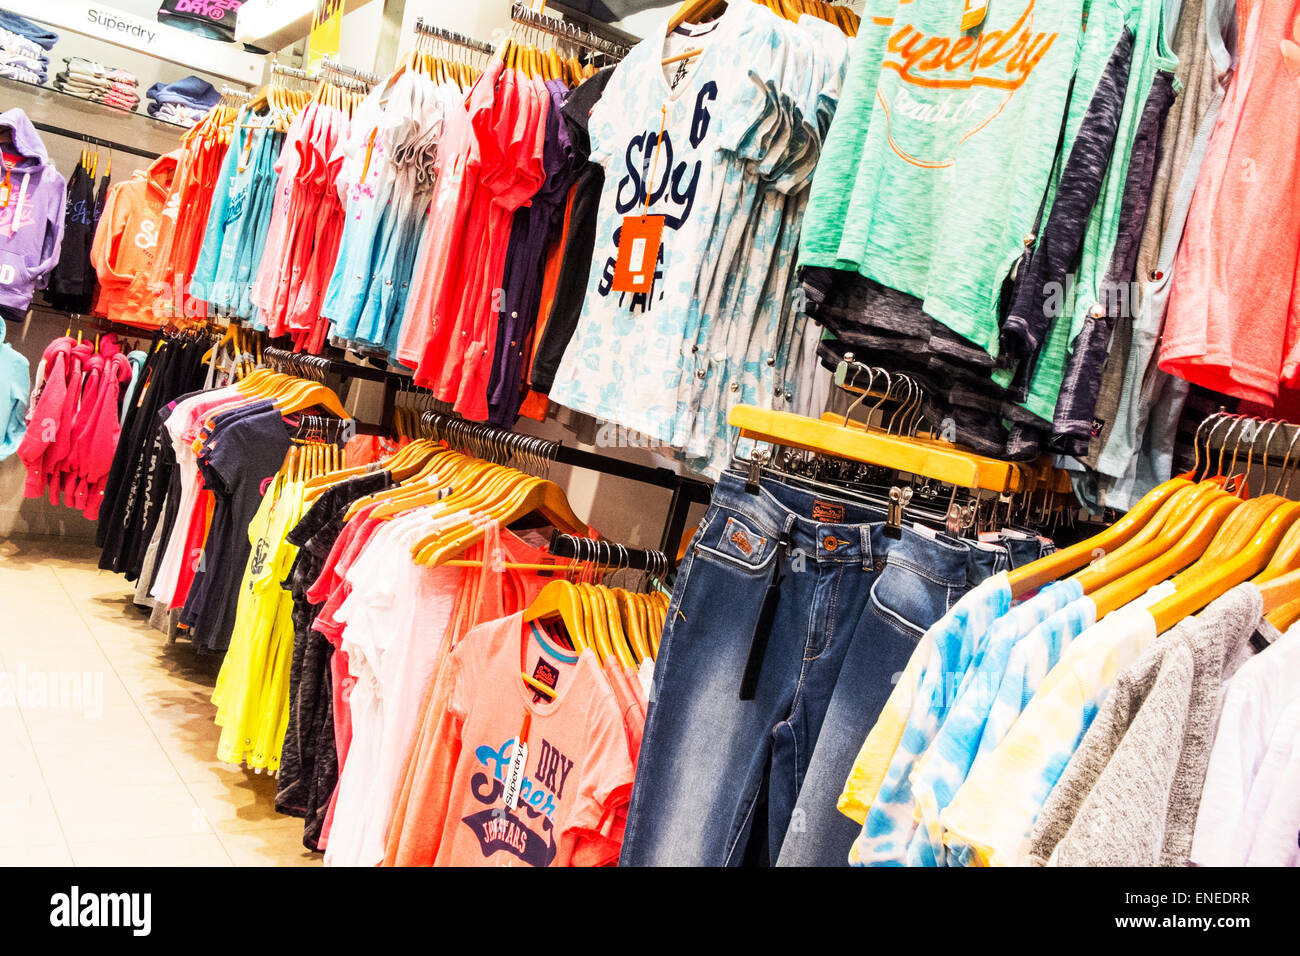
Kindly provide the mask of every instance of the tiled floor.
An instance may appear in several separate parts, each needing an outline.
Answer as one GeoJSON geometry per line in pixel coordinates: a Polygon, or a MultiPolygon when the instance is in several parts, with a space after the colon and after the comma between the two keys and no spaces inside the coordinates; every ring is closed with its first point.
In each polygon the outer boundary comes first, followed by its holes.
{"type": "Polygon", "coordinates": [[[301,846],[302,822],[273,811],[274,779],[216,761],[217,729],[210,697],[219,664],[198,657],[188,643],[169,644],[130,600],[134,589],[122,577],[96,569],[97,549],[50,536],[0,539],[0,865],[318,865],[321,858],[301,846]]]}

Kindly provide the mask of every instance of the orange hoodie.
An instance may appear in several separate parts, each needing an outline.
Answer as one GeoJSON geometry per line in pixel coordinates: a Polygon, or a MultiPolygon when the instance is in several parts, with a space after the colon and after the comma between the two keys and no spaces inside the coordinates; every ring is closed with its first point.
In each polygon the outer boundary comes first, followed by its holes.
{"type": "Polygon", "coordinates": [[[92,245],[91,259],[100,283],[94,311],[112,320],[138,326],[153,327],[161,324],[154,314],[153,303],[155,295],[149,285],[158,245],[160,222],[180,156],[178,150],[160,157],[145,171],[136,171],[129,180],[115,184],[109,190],[92,245]]]}

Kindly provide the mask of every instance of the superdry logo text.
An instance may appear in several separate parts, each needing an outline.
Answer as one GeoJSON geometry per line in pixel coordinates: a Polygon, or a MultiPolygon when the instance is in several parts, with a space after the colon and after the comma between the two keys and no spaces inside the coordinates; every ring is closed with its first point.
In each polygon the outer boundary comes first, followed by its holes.
{"type": "Polygon", "coordinates": [[[57,928],[130,928],[134,936],[148,936],[151,931],[151,893],[103,893],[83,892],[74,884],[68,893],[56,893],[51,898],[50,925],[57,928]]]}

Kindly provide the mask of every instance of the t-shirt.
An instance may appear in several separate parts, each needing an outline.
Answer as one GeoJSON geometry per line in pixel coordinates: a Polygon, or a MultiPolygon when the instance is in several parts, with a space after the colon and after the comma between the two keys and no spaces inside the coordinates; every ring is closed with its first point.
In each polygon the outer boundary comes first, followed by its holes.
{"type": "Polygon", "coordinates": [[[1023,237],[1033,229],[1054,164],[1082,23],[1078,4],[1051,0],[1020,0],[1005,6],[991,5],[977,31],[962,33],[963,0],[920,4],[875,0],[868,4],[852,54],[842,102],[814,180],[801,245],[800,263],[856,270],[883,285],[920,298],[927,313],[992,354],[997,354],[1001,284],[1023,251],[1023,237]]]}
{"type": "Polygon", "coordinates": [[[749,63],[758,59],[765,31],[745,28],[772,15],[754,4],[731,4],[721,18],[703,26],[683,26],[671,34],[657,33],[641,43],[617,67],[590,118],[591,158],[606,169],[592,262],[582,316],[557,371],[551,400],[580,412],[621,425],[662,442],[671,442],[677,415],[677,391],[682,371],[681,347],[712,222],[706,214],[719,183],[715,159],[718,149],[731,147],[753,124],[751,117],[767,103],[764,86],[749,79],[749,63]],[[616,292],[611,286],[625,216],[664,215],[665,221],[653,279],[646,291],[616,292]],[[663,68],[661,60],[679,47],[703,49],[696,58],[663,68]]]}
{"type": "MultiPolygon", "coordinates": [[[[1271,746],[1271,738],[1297,697],[1300,680],[1300,627],[1293,626],[1285,636],[1242,665],[1227,685],[1201,799],[1192,846],[1191,863],[1203,866],[1242,865],[1254,842],[1260,819],[1247,813],[1249,807],[1257,810],[1264,797],[1254,801],[1254,788],[1271,746]]],[[[1271,789],[1270,776],[1259,784],[1271,789]]]]}
{"type": "Polygon", "coordinates": [[[444,675],[443,719],[438,724],[440,749],[447,757],[408,801],[406,833],[412,833],[412,816],[418,814],[420,841],[404,843],[393,862],[420,860],[448,866],[557,866],[610,864],[617,859],[620,841],[616,823],[630,796],[633,772],[620,708],[593,652],[584,651],[571,663],[549,655],[517,613],[473,628],[449,656],[444,675]],[[517,805],[507,807],[503,799],[508,769],[521,736],[528,747],[517,805]],[[557,698],[539,701],[520,677],[546,668],[553,674],[557,698]]]}
{"type": "MultiPolygon", "coordinates": [[[[950,865],[1019,865],[1028,849],[1029,834],[1035,818],[1108,693],[1119,671],[1130,664],[1156,637],[1155,623],[1149,611],[1135,602],[1112,613],[1078,637],[1042,685],[998,748],[977,760],[968,777],[940,817],[950,865]]],[[[1167,582],[1151,590],[1161,597],[1173,586],[1167,582]]],[[[1150,590],[1144,598],[1158,599],[1150,590]]]]}

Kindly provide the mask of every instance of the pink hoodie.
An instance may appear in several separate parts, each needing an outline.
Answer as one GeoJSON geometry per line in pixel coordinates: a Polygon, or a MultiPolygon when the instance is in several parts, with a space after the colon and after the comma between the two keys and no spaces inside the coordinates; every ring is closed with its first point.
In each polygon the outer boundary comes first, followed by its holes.
{"type": "Polygon", "coordinates": [[[27,467],[25,497],[40,497],[48,487],[51,503],[77,508],[90,520],[96,520],[120,431],[118,408],[122,385],[131,380],[132,368],[112,333],[103,337],[97,354],[91,341],[78,342],[66,336],[53,340],[44,352],[46,379],[33,407],[28,430],[17,453],[27,467]]]}

